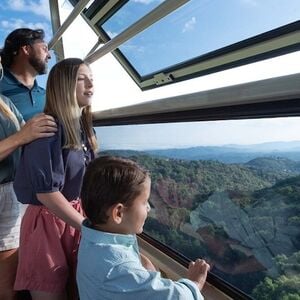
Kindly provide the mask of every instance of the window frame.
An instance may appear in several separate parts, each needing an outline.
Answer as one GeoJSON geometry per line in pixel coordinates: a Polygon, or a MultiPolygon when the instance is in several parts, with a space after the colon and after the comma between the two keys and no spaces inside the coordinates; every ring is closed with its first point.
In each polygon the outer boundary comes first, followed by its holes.
{"type": "MultiPolygon", "coordinates": [[[[270,79],[218,89],[210,91],[201,92],[194,95],[185,95],[172,98],[164,99],[136,105],[94,113],[94,118],[93,122],[94,126],[106,126],[165,123],[176,122],[210,121],[223,120],[248,119],[274,117],[287,117],[300,116],[300,74],[296,74],[270,79]],[[189,109],[189,100],[184,107],[178,107],[184,98],[190,96],[193,101],[193,96],[198,106],[193,105],[189,109]],[[209,98],[212,102],[211,106],[206,104],[203,100],[209,98]],[[159,112],[162,107],[168,107],[169,111],[159,112]],[[225,102],[218,100],[225,98],[225,102]],[[167,103],[171,103],[170,107],[167,103]]],[[[209,272],[207,282],[233,299],[253,299],[251,297],[216,275],[209,272]]],[[[180,264],[187,268],[190,261],[187,257],[143,232],[139,237],[180,264]]]]}
{"type": "MultiPolygon", "coordinates": [[[[139,87],[143,91],[205,75],[236,67],[281,55],[300,50],[300,21],[294,22],[230,45],[172,66],[158,70],[156,72],[142,76],[138,72],[118,47],[123,41],[118,44],[117,40],[123,36],[123,33],[136,30],[135,34],[139,33],[137,24],[143,19],[147,18],[147,15],[142,18],[134,24],[115,37],[110,39],[101,26],[104,22],[124,5],[129,1],[123,0],[115,0],[108,10],[105,1],[96,0],[89,8],[82,11],[81,15],[97,35],[100,41],[105,45],[109,43],[115,45],[110,47],[110,51],[126,71],[139,87]]],[[[88,54],[87,61],[91,63],[107,53],[107,49],[100,49],[88,54]]],[[[77,4],[80,0],[70,0],[73,6],[77,4]]],[[[159,9],[158,7],[148,14],[159,9]]],[[[160,6],[164,5],[163,2],[160,6]]],[[[166,3],[170,0],[164,2],[166,3]]]]}

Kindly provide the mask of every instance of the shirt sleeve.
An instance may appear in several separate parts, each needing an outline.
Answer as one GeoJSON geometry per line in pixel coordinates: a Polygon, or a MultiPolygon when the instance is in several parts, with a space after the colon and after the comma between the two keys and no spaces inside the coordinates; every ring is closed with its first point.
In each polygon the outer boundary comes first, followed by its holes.
{"type": "Polygon", "coordinates": [[[174,300],[178,299],[187,300],[187,299],[200,300],[204,299],[195,283],[187,279],[181,279],[178,281],[173,281],[169,279],[162,278],[159,272],[150,272],[135,262],[127,262],[116,266],[109,272],[104,283],[105,287],[103,288],[111,290],[114,293],[122,293],[126,292],[126,299],[134,299],[136,298],[146,300],[146,299],[167,300],[174,300]]]}
{"type": "Polygon", "coordinates": [[[23,163],[24,169],[28,176],[34,193],[40,193],[55,192],[61,190],[64,184],[64,179],[65,175],[64,170],[64,165],[62,151],[62,127],[58,125],[58,130],[55,135],[51,137],[38,139],[27,145],[23,149],[23,153],[21,159],[23,163]]]}

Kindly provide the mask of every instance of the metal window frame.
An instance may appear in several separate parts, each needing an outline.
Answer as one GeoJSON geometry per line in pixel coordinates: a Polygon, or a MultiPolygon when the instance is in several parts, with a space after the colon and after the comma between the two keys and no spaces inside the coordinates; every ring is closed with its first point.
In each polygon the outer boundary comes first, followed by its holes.
{"type": "Polygon", "coordinates": [[[190,121],[217,120],[232,118],[253,118],[269,116],[276,117],[290,115],[300,115],[300,73],[284,76],[231,86],[205,91],[165,98],[128,106],[100,111],[93,114],[95,126],[103,126],[133,124],[143,124],[190,121]]]}
{"type": "MultiPolygon", "coordinates": [[[[55,35],[49,44],[50,49],[58,42],[63,33],[78,15],[80,14],[99,37],[99,41],[103,42],[103,46],[99,50],[94,50],[98,47],[93,47],[85,59],[88,63],[92,63],[108,53],[112,53],[129,75],[142,90],[146,90],[216,72],[273,57],[300,50],[300,21],[295,22],[256,36],[192,59],[158,71],[145,76],[141,76],[125,57],[118,47],[128,40],[147,28],[182,5],[190,0],[167,0],[163,2],[153,10],[113,38],[111,40],[104,31],[99,26],[128,1],[124,0],[111,0],[113,1],[95,0],[87,10],[85,7],[89,0],[71,0],[70,2],[75,5],[74,9],[62,26],[54,26],[55,35]]],[[[60,15],[54,4],[58,0],[50,1],[51,12],[55,17],[60,15]]]]}

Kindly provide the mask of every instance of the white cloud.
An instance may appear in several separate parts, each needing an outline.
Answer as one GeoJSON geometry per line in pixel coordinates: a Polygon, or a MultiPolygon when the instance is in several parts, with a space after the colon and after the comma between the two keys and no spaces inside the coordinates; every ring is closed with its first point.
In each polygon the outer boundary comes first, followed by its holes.
{"type": "Polygon", "coordinates": [[[4,30],[8,33],[18,28],[25,28],[38,29],[42,29],[45,31],[46,37],[47,42],[50,38],[51,33],[52,31],[50,27],[50,24],[45,22],[25,22],[25,21],[21,19],[12,18],[9,20],[2,20],[0,23],[2,30],[4,30]]]}
{"type": "Polygon", "coordinates": [[[108,30],[107,33],[108,35],[111,39],[118,35],[118,33],[117,32],[113,32],[108,30]]]}
{"type": "Polygon", "coordinates": [[[151,3],[154,2],[161,2],[163,1],[153,0],[131,0],[136,3],[146,4],[146,5],[151,3]]]}
{"type": "MultiPolygon", "coordinates": [[[[11,10],[23,12],[30,12],[40,16],[46,17],[49,21],[50,19],[49,1],[47,0],[30,1],[26,0],[8,0],[6,3],[6,8],[10,9],[11,10]]],[[[28,27],[30,26],[25,26],[28,27]]]]}
{"type": "Polygon", "coordinates": [[[254,6],[258,6],[258,2],[255,0],[242,0],[242,4],[243,3],[247,5],[254,6]]]}
{"type": "Polygon", "coordinates": [[[145,53],[146,49],[145,47],[141,45],[129,44],[125,44],[123,49],[126,49],[126,52],[137,53],[145,53]]]}
{"type": "Polygon", "coordinates": [[[196,17],[192,17],[191,19],[184,24],[184,27],[182,31],[184,33],[188,31],[192,31],[194,29],[196,22],[196,17]]]}

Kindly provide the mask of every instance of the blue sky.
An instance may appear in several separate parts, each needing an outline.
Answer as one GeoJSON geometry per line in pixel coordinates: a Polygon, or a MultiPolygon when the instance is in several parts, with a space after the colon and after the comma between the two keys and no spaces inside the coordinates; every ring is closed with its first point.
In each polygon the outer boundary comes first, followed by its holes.
{"type": "Polygon", "coordinates": [[[272,118],[248,120],[239,120],[217,121],[202,122],[180,123],[139,125],[106,127],[96,128],[100,143],[100,148],[111,149],[125,149],[138,150],[176,148],[181,148],[197,146],[219,146],[232,144],[247,145],[279,141],[283,142],[296,141],[300,141],[300,136],[299,132],[300,126],[300,117],[291,117],[289,118],[272,118]]]}
{"type": "MultiPolygon", "coordinates": [[[[121,48],[138,71],[143,75],[149,74],[155,70],[175,64],[218,49],[298,20],[300,16],[300,0],[294,0],[285,1],[279,0],[200,0],[191,0],[179,9],[164,18],[124,44],[121,48]]],[[[104,27],[113,36],[119,33],[142,17],[162,2],[158,0],[146,1],[139,1],[135,0],[127,3],[104,27]]]]}
{"type": "Polygon", "coordinates": [[[43,28],[47,34],[48,40],[51,36],[51,27],[48,0],[39,0],[35,1],[21,0],[1,0],[0,5],[0,34],[1,42],[6,37],[8,33],[15,29],[20,27],[37,28],[43,28]]]}

